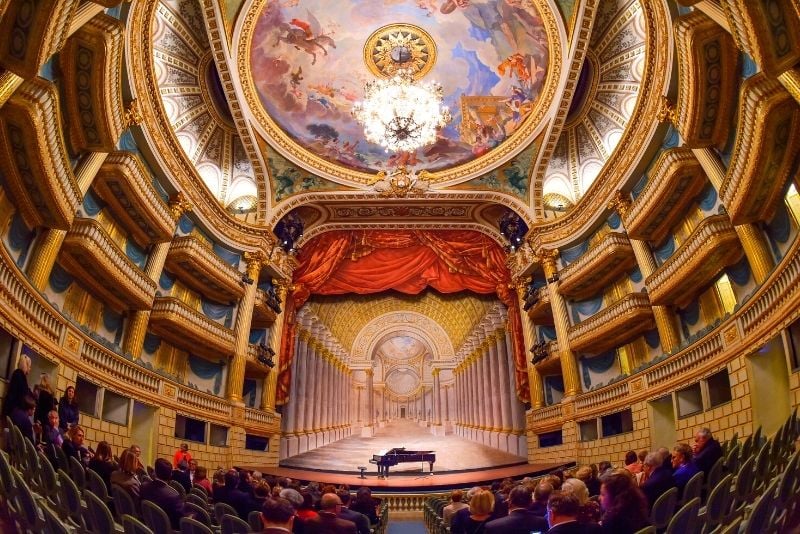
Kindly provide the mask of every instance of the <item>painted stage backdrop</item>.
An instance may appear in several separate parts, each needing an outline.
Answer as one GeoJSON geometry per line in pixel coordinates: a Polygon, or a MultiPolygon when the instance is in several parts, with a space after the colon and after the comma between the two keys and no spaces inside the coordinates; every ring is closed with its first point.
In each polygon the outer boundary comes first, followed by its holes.
{"type": "Polygon", "coordinates": [[[529,0],[355,0],[348,3],[329,0],[271,0],[266,3],[253,34],[251,54],[252,78],[262,104],[271,118],[301,146],[327,160],[359,171],[376,172],[401,161],[364,139],[362,128],[350,115],[353,104],[363,98],[364,83],[375,78],[363,61],[364,45],[374,30],[392,23],[414,24],[428,32],[436,43],[438,60],[422,81],[437,81],[444,87],[445,103],[450,107],[454,120],[441,130],[437,141],[401,162],[419,165],[433,171],[463,164],[490,151],[512,134],[532,111],[547,73],[548,59],[547,37],[539,13],[529,0]]]}

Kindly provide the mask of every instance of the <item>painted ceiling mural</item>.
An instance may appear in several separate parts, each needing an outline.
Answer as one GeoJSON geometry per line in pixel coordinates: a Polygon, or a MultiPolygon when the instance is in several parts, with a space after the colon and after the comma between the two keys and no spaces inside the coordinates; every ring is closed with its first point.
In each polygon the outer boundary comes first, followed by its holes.
{"type": "Polygon", "coordinates": [[[377,348],[378,352],[384,355],[391,360],[396,361],[406,361],[421,355],[426,349],[423,343],[416,339],[409,336],[396,336],[385,341],[377,348]]]}
{"type": "Polygon", "coordinates": [[[432,171],[463,164],[492,150],[510,136],[531,112],[547,75],[548,61],[547,36],[538,12],[529,2],[518,0],[424,0],[359,0],[347,3],[324,0],[286,0],[266,3],[254,30],[250,53],[252,80],[265,111],[293,140],[317,156],[357,171],[374,172],[402,162],[364,139],[362,127],[350,116],[351,106],[363,96],[364,83],[375,78],[363,60],[364,47],[371,33],[380,27],[399,22],[415,25],[431,35],[437,50],[437,60],[423,81],[436,80],[444,87],[444,100],[453,113],[453,120],[441,130],[437,143],[418,150],[410,161],[432,171]]]}

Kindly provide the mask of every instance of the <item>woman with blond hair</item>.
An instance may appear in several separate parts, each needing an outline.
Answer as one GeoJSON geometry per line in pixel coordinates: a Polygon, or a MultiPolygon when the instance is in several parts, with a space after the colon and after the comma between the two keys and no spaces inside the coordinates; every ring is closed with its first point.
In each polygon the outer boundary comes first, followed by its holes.
{"type": "Polygon", "coordinates": [[[492,492],[486,489],[482,489],[473,495],[469,502],[469,514],[465,520],[458,522],[454,521],[451,528],[451,534],[479,534],[483,532],[486,524],[491,518],[491,515],[494,509],[495,498],[492,492]]]}
{"type": "Polygon", "coordinates": [[[31,368],[31,359],[26,355],[22,354],[19,358],[18,363],[18,367],[13,372],[10,378],[2,408],[2,414],[3,419],[11,414],[15,408],[20,408],[25,409],[25,399],[27,394],[35,398],[28,384],[27,377],[31,368]]]}
{"type": "Polygon", "coordinates": [[[575,478],[568,478],[562,485],[561,491],[575,496],[578,500],[580,508],[577,519],[579,523],[590,524],[597,524],[601,518],[602,514],[599,503],[589,498],[589,492],[586,485],[582,480],[575,478]]]}
{"type": "Polygon", "coordinates": [[[37,401],[36,408],[34,414],[34,421],[43,424],[47,422],[49,412],[56,408],[57,402],[52,388],[49,382],[49,376],[45,373],[41,373],[40,378],[40,382],[34,388],[37,401]]]}

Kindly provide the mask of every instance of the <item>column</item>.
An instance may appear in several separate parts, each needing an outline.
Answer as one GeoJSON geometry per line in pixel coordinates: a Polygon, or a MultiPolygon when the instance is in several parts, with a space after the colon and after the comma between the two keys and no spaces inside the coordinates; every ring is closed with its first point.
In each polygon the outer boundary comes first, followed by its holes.
{"type": "Polygon", "coordinates": [[[288,405],[288,411],[286,415],[287,424],[285,428],[286,436],[285,435],[286,457],[290,457],[299,453],[298,444],[298,433],[303,430],[304,412],[302,401],[306,393],[306,374],[307,348],[305,343],[298,337],[295,342],[295,355],[292,363],[293,383],[288,405]]]}
{"type": "Polygon", "coordinates": [[[308,326],[309,330],[303,330],[298,337],[306,347],[306,363],[305,368],[306,384],[304,400],[304,412],[303,419],[302,434],[299,438],[299,452],[301,453],[315,448],[316,442],[313,436],[314,412],[314,408],[319,382],[316,378],[316,365],[318,358],[315,348],[313,334],[317,327],[315,318],[312,318],[308,326]]]}
{"type": "MultiPolygon", "coordinates": [[[[772,271],[775,265],[764,235],[753,223],[734,226],[739,238],[756,282],[760,284],[764,282],[772,271]]],[[[726,171],[723,163],[717,154],[709,148],[691,148],[691,149],[713,186],[719,191],[725,179],[726,171]]]]}
{"type": "Polygon", "coordinates": [[[528,285],[530,282],[530,277],[528,279],[516,284],[518,296],[518,304],[522,326],[523,337],[525,342],[526,357],[532,409],[537,409],[542,408],[544,395],[541,375],[530,358],[528,350],[535,344],[535,336],[533,326],[527,313],[523,308],[524,303],[523,298],[528,285]]]}
{"type": "MultiPolygon", "coordinates": [[[[502,422],[502,405],[508,393],[503,387],[503,383],[500,374],[501,367],[500,360],[505,359],[505,355],[497,350],[496,338],[501,334],[501,330],[496,330],[487,337],[488,345],[487,349],[489,360],[490,382],[490,394],[492,397],[492,414],[491,427],[493,435],[493,440],[496,439],[498,443],[492,445],[501,449],[506,450],[505,435],[506,431],[502,422]]],[[[497,326],[492,323],[492,327],[497,326]]]]}
{"type": "MultiPolygon", "coordinates": [[[[511,420],[514,431],[525,430],[525,415],[523,409],[523,405],[516,395],[515,386],[514,366],[509,364],[506,376],[509,381],[509,386],[511,393],[510,397],[511,403],[511,420]]],[[[513,341],[510,337],[509,329],[505,329],[505,335],[500,337],[500,339],[504,345],[504,352],[508,354],[513,350],[513,341]]]]}
{"type": "Polygon", "coordinates": [[[500,420],[501,432],[508,434],[514,430],[514,424],[511,417],[511,407],[515,400],[516,392],[509,377],[513,375],[513,371],[509,361],[510,357],[506,350],[505,337],[501,329],[494,338],[496,352],[500,355],[499,362],[499,374],[501,397],[502,401],[500,413],[500,420]]]}
{"type": "Polygon", "coordinates": [[[68,31],[68,37],[73,34],[96,15],[104,11],[104,7],[97,3],[90,1],[86,2],[82,2],[76,10],[74,15],[70,23],[68,31]]]}
{"type": "Polygon", "coordinates": [[[321,445],[326,445],[329,441],[329,424],[330,410],[332,399],[330,392],[331,354],[328,346],[323,345],[321,349],[322,356],[322,371],[319,377],[322,383],[322,394],[317,398],[320,405],[320,421],[319,428],[321,445]]]}
{"type": "Polygon", "coordinates": [[[442,425],[442,416],[441,412],[442,408],[441,403],[441,381],[440,377],[441,369],[437,368],[432,370],[433,380],[432,392],[433,418],[431,432],[435,435],[444,435],[444,428],[442,425]]]}
{"type": "Polygon", "coordinates": [[[386,389],[385,384],[381,391],[382,401],[382,406],[381,410],[382,418],[384,423],[388,421],[389,417],[387,413],[387,404],[386,389]]]}
{"type": "Polygon", "coordinates": [[[311,342],[313,345],[315,354],[314,369],[314,380],[317,384],[312,402],[314,406],[313,410],[312,427],[313,437],[309,436],[309,448],[313,442],[314,448],[321,446],[319,434],[321,428],[322,414],[322,407],[324,396],[324,382],[322,381],[324,361],[323,347],[319,339],[321,332],[321,326],[314,331],[314,336],[311,342]]]}
{"type": "Polygon", "coordinates": [[[371,437],[374,433],[373,425],[374,413],[374,400],[373,377],[373,369],[365,369],[366,377],[366,385],[365,389],[366,399],[366,408],[367,412],[365,420],[365,425],[362,429],[362,437],[371,437]]]}
{"type": "Polygon", "coordinates": [[[262,267],[266,264],[267,258],[262,252],[245,252],[244,257],[246,264],[246,276],[252,281],[245,285],[245,290],[238,307],[234,329],[234,352],[228,374],[227,389],[227,398],[233,403],[242,404],[242,393],[248,349],[254,302],[257,289],[257,281],[262,267]]]}
{"type": "MultiPolygon", "coordinates": [[[[281,339],[283,332],[286,316],[285,309],[288,293],[289,283],[286,281],[273,279],[273,286],[280,301],[284,303],[284,309],[276,318],[270,329],[267,344],[272,349],[274,353],[280,357],[281,347],[281,339]]],[[[276,398],[278,370],[280,366],[280,361],[276,361],[276,367],[269,370],[267,377],[265,390],[262,396],[262,409],[268,411],[274,411],[276,398]]]]}
{"type": "Polygon", "coordinates": [[[10,71],[0,68],[0,108],[7,102],[18,88],[23,83],[24,79],[10,71]]]}
{"type": "MultiPolygon", "coordinates": [[[[675,315],[669,307],[663,306],[652,306],[653,312],[662,350],[666,353],[670,353],[680,345],[680,338],[675,321],[675,315]]],[[[641,273],[645,281],[657,268],[655,258],[645,241],[629,238],[632,247],[641,273]]],[[[630,209],[631,201],[626,195],[618,191],[609,206],[618,212],[623,223],[630,209]]]]}

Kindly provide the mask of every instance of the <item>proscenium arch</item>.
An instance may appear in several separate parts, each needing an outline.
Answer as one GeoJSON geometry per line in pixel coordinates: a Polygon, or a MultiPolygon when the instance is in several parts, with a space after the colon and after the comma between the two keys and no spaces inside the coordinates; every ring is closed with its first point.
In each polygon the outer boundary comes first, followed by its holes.
{"type": "Polygon", "coordinates": [[[447,360],[451,361],[456,357],[452,342],[447,333],[441,325],[429,317],[415,312],[407,311],[396,311],[379,316],[372,320],[363,327],[354,340],[350,353],[354,361],[371,361],[372,356],[380,343],[400,330],[424,343],[434,352],[435,360],[447,360]]]}

